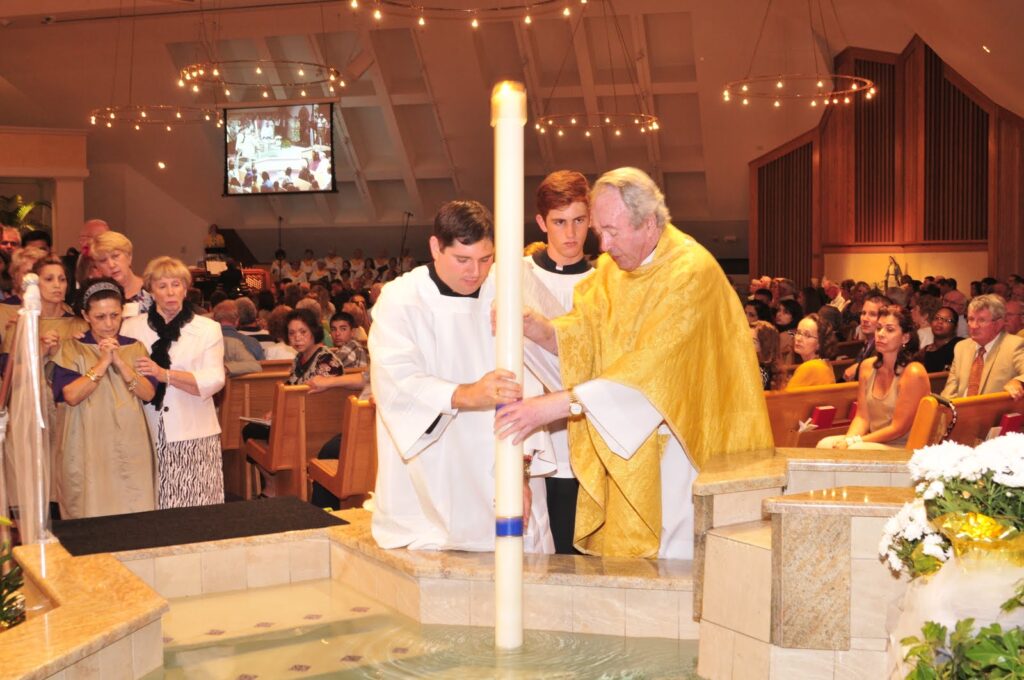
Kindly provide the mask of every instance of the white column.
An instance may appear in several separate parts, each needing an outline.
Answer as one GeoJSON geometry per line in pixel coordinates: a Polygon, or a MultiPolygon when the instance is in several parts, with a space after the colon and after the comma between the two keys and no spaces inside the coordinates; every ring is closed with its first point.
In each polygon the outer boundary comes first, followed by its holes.
{"type": "MultiPolygon", "coordinates": [[[[523,379],[522,262],[524,213],[523,138],[526,115],[526,93],[522,83],[503,81],[493,88],[491,102],[491,123],[495,130],[495,198],[496,334],[497,368],[511,370],[520,384],[523,379]]],[[[522,646],[523,484],[522,444],[512,445],[511,437],[496,442],[495,643],[498,649],[516,649],[522,646]]]]}

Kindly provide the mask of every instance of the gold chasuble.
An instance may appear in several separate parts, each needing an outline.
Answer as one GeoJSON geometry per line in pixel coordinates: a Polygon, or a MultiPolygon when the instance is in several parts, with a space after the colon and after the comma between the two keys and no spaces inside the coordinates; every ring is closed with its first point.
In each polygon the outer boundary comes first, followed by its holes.
{"type": "MultiPolygon", "coordinates": [[[[749,327],[738,299],[717,262],[706,249],[670,224],[665,227],[650,261],[631,272],[621,270],[607,254],[601,256],[594,274],[576,286],[573,311],[554,320],[563,383],[570,388],[597,377],[639,390],[662,416],[698,471],[715,455],[772,447],[773,440],[749,327]]],[[[655,430],[628,461],[612,452],[586,417],[569,420],[570,459],[581,488],[577,503],[575,546],[584,553],[609,556],[658,557],[662,509],[660,467],[667,437],[655,430]]]]}

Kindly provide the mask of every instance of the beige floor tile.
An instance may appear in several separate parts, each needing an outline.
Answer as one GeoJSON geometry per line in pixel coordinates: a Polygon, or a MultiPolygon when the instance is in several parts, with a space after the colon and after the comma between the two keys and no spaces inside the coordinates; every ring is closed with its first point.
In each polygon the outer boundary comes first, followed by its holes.
{"type": "Polygon", "coordinates": [[[855,637],[851,639],[851,650],[878,651],[886,651],[887,647],[887,639],[877,638],[859,638],[855,637]]]}
{"type": "Polygon", "coordinates": [[[754,639],[741,634],[736,634],[734,639],[733,652],[733,666],[732,679],[737,680],[767,680],[770,676],[770,643],[754,639]]]}
{"type": "Polygon", "coordinates": [[[655,637],[679,639],[679,609],[680,591],[649,590],[627,589],[625,593],[626,611],[626,637],[655,637]]]}
{"type": "Polygon", "coordinates": [[[625,636],[625,590],[618,588],[593,588],[572,586],[573,632],[625,636]]]}
{"type": "Polygon", "coordinates": [[[246,548],[246,562],[247,584],[249,588],[261,587],[284,584],[290,582],[289,543],[274,543],[272,544],[253,545],[246,548]]]}
{"type": "Polygon", "coordinates": [[[885,565],[876,559],[852,559],[851,564],[851,636],[865,638],[886,638],[885,622],[889,605],[898,597],[902,595],[906,587],[905,580],[895,578],[885,565]]]}
{"type": "Polygon", "coordinates": [[[241,547],[207,551],[201,554],[202,593],[210,593],[244,589],[247,585],[246,549],[241,547]]]}
{"type": "MultiPolygon", "coordinates": [[[[393,598],[391,606],[404,615],[419,621],[421,613],[421,592],[420,585],[415,578],[393,572],[386,577],[392,585],[393,591],[393,598]]],[[[468,592],[466,605],[468,621],[468,592]]]]}
{"type": "Polygon", "coordinates": [[[851,558],[878,559],[878,547],[883,531],[884,526],[889,518],[873,517],[851,517],[851,558]]]}
{"type": "Polygon", "coordinates": [[[190,554],[170,555],[155,558],[154,563],[155,590],[162,596],[166,598],[173,598],[197,595],[202,592],[201,559],[199,552],[190,554]]]}
{"type": "Polygon", "coordinates": [[[806,491],[832,488],[836,486],[835,479],[835,473],[830,472],[799,470],[791,470],[788,474],[788,480],[786,490],[787,494],[801,493],[806,491]]]}
{"type": "Polygon", "coordinates": [[[102,680],[100,665],[99,653],[95,653],[78,661],[65,669],[65,676],[66,680],[102,680]]]}
{"type": "MultiPolygon", "coordinates": [[[[493,626],[495,621],[495,598],[493,581],[470,581],[470,624],[476,626],[493,626]]],[[[530,598],[528,590],[532,584],[524,584],[524,626],[528,628],[536,628],[528,623],[531,610],[530,598]]],[[[571,592],[569,593],[569,602],[571,608],[571,592]]],[[[571,618],[568,630],[571,630],[571,618]]]]}
{"type": "Polygon", "coordinates": [[[835,652],[831,651],[796,649],[785,649],[772,645],[771,650],[771,680],[833,680],[835,660],[835,652]]]}
{"type": "Polygon", "coordinates": [[[132,646],[130,636],[126,636],[98,651],[100,670],[100,677],[104,680],[133,680],[132,669],[132,646]]]}
{"type": "Polygon", "coordinates": [[[695,640],[699,639],[700,622],[693,620],[693,610],[694,602],[693,593],[688,591],[681,591],[679,605],[679,638],[682,640],[695,640]]]}
{"type": "Polygon", "coordinates": [[[834,680],[876,680],[885,676],[886,653],[882,651],[850,650],[848,651],[836,651],[836,659],[834,680]]]}
{"type": "Polygon", "coordinates": [[[162,623],[159,619],[132,633],[131,637],[132,657],[132,666],[134,677],[139,678],[162,666],[163,659],[162,623]]]}
{"type": "Polygon", "coordinates": [[[732,631],[707,621],[701,621],[700,628],[697,671],[699,676],[706,680],[731,680],[733,676],[733,661],[735,640],[736,634],[732,631]]]}
{"type": "Polygon", "coordinates": [[[330,571],[328,541],[324,539],[308,539],[291,543],[289,550],[290,578],[291,582],[299,582],[309,580],[328,578],[330,571]]]}
{"type": "Polygon", "coordinates": [[[884,472],[842,471],[836,471],[836,486],[871,486],[888,487],[891,483],[891,473],[884,472]]]}
{"type": "Polygon", "coordinates": [[[772,488],[719,494],[714,497],[713,510],[713,527],[719,527],[764,519],[762,511],[762,501],[766,498],[780,495],[782,490],[778,488],[772,488]]]}
{"type": "Polygon", "coordinates": [[[765,642],[770,640],[771,592],[771,551],[763,548],[731,540],[712,533],[707,536],[702,618],[709,621],[765,642]]]}
{"type": "Polygon", "coordinates": [[[129,560],[121,563],[149,586],[155,589],[155,564],[153,558],[143,558],[145,559],[129,560]]]}
{"type": "Polygon", "coordinates": [[[425,578],[419,581],[420,619],[422,623],[436,624],[469,625],[471,621],[470,611],[471,591],[471,582],[464,580],[425,578]]]}
{"type": "Polygon", "coordinates": [[[573,631],[573,600],[574,594],[572,586],[546,584],[526,583],[524,587],[524,626],[529,629],[562,631],[569,632],[573,631]]]}

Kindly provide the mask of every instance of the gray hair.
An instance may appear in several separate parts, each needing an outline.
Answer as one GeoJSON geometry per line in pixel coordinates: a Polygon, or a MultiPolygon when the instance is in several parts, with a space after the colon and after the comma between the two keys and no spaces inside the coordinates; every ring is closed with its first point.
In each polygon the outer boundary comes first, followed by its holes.
{"type": "Polygon", "coordinates": [[[617,190],[630,213],[631,223],[634,227],[640,227],[647,217],[653,215],[658,228],[662,229],[671,219],[664,195],[653,180],[641,170],[631,167],[623,167],[604,173],[593,185],[590,196],[592,203],[599,191],[611,188],[617,190]]]}
{"type": "Polygon", "coordinates": [[[239,325],[246,326],[251,326],[257,322],[257,310],[253,301],[247,297],[239,297],[234,301],[238,311],[239,319],[239,325]]]}
{"type": "Polygon", "coordinates": [[[322,318],[322,309],[320,304],[316,301],[309,298],[304,298],[296,304],[295,309],[309,309],[315,313],[318,320],[322,318]]]}
{"type": "Polygon", "coordinates": [[[1006,307],[1003,298],[994,294],[985,294],[976,297],[971,300],[968,306],[968,313],[976,313],[983,310],[990,310],[993,320],[997,320],[1005,318],[1006,312],[1006,307]]]}

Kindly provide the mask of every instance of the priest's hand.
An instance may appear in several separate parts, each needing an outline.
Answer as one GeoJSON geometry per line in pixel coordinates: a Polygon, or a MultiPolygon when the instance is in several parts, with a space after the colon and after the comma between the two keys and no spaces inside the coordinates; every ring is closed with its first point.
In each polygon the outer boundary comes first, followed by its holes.
{"type": "Polygon", "coordinates": [[[452,396],[452,408],[463,410],[487,410],[499,405],[509,404],[522,398],[522,387],[515,380],[515,375],[510,371],[503,369],[497,369],[486,374],[474,383],[459,385],[452,396]]]}
{"type": "Polygon", "coordinates": [[[550,423],[568,417],[569,413],[569,396],[567,391],[561,391],[527,399],[516,403],[504,406],[496,413],[494,430],[499,439],[504,439],[514,434],[513,444],[518,444],[525,440],[530,434],[550,423]]]}

